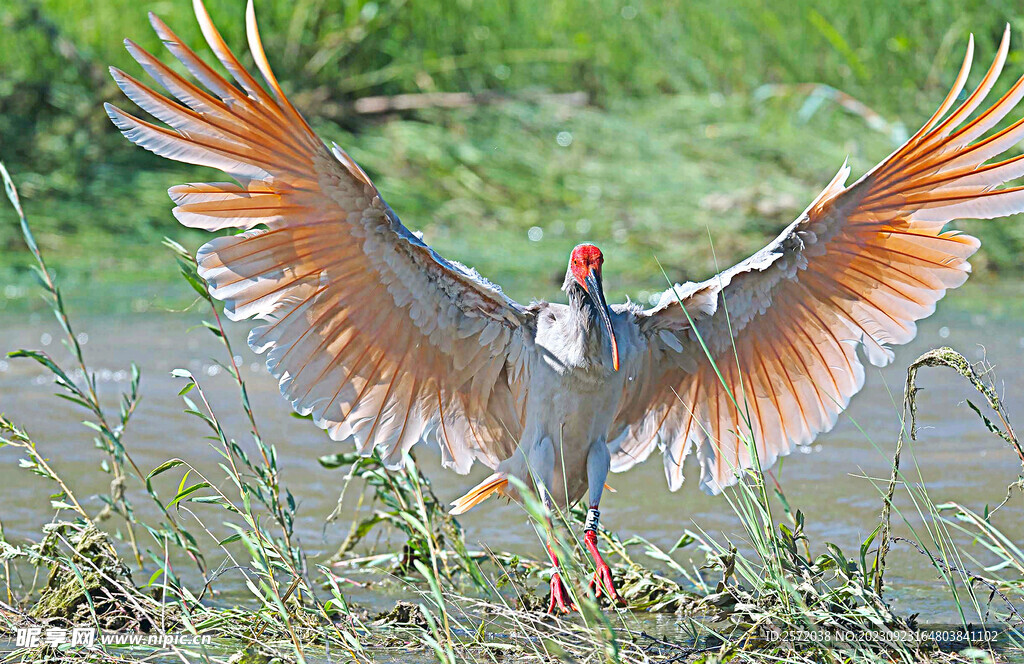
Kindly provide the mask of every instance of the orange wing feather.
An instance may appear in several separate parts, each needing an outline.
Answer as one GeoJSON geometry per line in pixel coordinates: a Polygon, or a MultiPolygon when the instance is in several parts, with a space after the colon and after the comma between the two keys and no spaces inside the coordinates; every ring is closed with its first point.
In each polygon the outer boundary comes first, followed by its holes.
{"type": "Polygon", "coordinates": [[[238,182],[187,184],[170,188],[176,218],[188,226],[214,231],[238,228],[244,233],[212,239],[197,252],[199,271],[231,319],[253,318],[266,321],[250,333],[249,345],[268,356],[267,365],[296,410],[309,415],[335,439],[352,439],[364,454],[378,447],[388,466],[400,466],[405,452],[422,437],[439,441],[444,464],[466,473],[475,459],[493,466],[513,451],[522,425],[523,402],[516,381],[527,381],[531,314],[469,269],[441,258],[400,223],[362,169],[339,148],[329,151],[285,96],[264,54],[251,1],[246,16],[249,47],[270,93],[249,74],[226,45],[202,3],[194,0],[194,9],[207,43],[237,85],[225,79],[195,54],[155,15],[150,20],[161,41],[200,85],[173,71],[134,43],[125,42],[129,52],[172,97],[164,96],[119,69],[110,72],[127,97],[165,126],[143,121],[113,106],[105,107],[111,119],[130,141],[167,158],[221,170],[238,182]]]}
{"type": "Polygon", "coordinates": [[[945,292],[964,283],[971,269],[967,260],[980,246],[975,238],[942,228],[956,218],[991,218],[1024,212],[1024,191],[1021,187],[997,188],[1024,174],[1022,157],[984,164],[1024,138],[1024,119],[983,140],[976,140],[1002,120],[1024,96],[1024,76],[1001,99],[970,122],[964,122],[981,105],[1000,73],[1009,49],[1008,27],[994,62],[975,91],[957,108],[950,112],[964,85],[972,61],[973,37],[955,84],[937,111],[914,136],[854,185],[844,186],[850,169],[844,167],[801,217],[758,254],[704,283],[678,286],[664,294],[660,305],[638,316],[654,350],[648,363],[649,385],[631,387],[617,420],[612,469],[625,470],[662,445],[670,487],[681,486],[683,458],[695,448],[702,467],[701,486],[713,493],[734,482],[742,470],[753,465],[747,442],[754,445],[763,468],[831,427],[865,380],[859,347],[868,361],[879,367],[893,360],[891,346],[907,343],[916,335],[916,321],[930,315],[945,292]],[[698,341],[698,332],[718,368],[717,372],[698,341]],[[684,316],[679,299],[692,315],[684,316]],[[644,390],[654,398],[636,396],[644,390]]]}

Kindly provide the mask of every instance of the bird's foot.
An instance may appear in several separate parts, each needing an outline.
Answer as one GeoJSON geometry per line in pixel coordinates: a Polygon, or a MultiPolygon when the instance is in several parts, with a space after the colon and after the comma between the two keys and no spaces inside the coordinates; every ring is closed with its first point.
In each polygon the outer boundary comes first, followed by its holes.
{"type": "Polygon", "coordinates": [[[584,542],[595,564],[595,572],[589,586],[597,598],[602,597],[602,592],[606,593],[607,598],[614,604],[625,604],[625,602],[617,592],[610,567],[603,559],[597,547],[597,535],[595,530],[586,530],[584,534],[584,542]]]}
{"type": "Polygon", "coordinates": [[[564,614],[578,610],[571,598],[565,585],[560,576],[559,572],[555,571],[552,576],[550,583],[550,598],[547,613],[553,614],[559,611],[564,614]]]}

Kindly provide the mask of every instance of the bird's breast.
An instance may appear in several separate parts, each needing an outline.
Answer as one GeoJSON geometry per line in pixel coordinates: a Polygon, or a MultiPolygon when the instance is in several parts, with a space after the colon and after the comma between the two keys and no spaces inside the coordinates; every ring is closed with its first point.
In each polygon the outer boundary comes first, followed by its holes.
{"type": "MultiPolygon", "coordinates": [[[[578,384],[593,383],[593,389],[599,389],[599,384],[621,379],[623,372],[614,369],[610,343],[602,326],[593,321],[581,320],[578,312],[573,312],[568,306],[550,303],[539,317],[535,339],[539,362],[543,368],[578,384]]],[[[619,353],[620,367],[631,365],[643,344],[633,318],[628,312],[614,311],[611,316],[619,353]]]]}
{"type": "Polygon", "coordinates": [[[538,353],[531,377],[528,406],[528,419],[539,425],[538,435],[550,435],[554,438],[567,434],[578,441],[578,445],[585,447],[598,438],[606,436],[624,393],[625,383],[635,362],[624,362],[620,371],[613,370],[610,353],[606,359],[585,337],[566,335],[564,330],[553,325],[546,330],[539,330],[536,347],[538,353]]]}

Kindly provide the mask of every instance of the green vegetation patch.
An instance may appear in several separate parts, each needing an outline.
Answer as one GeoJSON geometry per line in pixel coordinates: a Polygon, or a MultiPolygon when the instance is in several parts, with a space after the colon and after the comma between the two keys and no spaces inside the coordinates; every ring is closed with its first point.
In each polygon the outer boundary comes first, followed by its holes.
{"type": "MultiPolygon", "coordinates": [[[[801,121],[797,113],[808,97],[805,91],[778,91],[761,100],[742,95],[681,96],[621,101],[604,108],[514,102],[471,109],[421,112],[420,116],[367,125],[354,134],[332,123],[320,123],[320,136],[345,146],[373,177],[385,197],[410,228],[423,231],[425,239],[445,255],[472,265],[519,300],[557,296],[569,250],[580,241],[595,241],[606,251],[609,294],[644,301],[664,287],[657,261],[677,280],[701,279],[759,249],[797,216],[848,157],[856,174],[870,168],[896,145],[888,132],[868,128],[865,119],[828,102],[801,121]]],[[[130,312],[180,308],[188,303],[174,286],[177,268],[157,244],[167,234],[194,251],[210,235],[184,229],[173,218],[165,191],[171,184],[215,178],[209,171],[160,163],[160,169],[117,167],[75,196],[25,186],[24,199],[36,209],[36,234],[64,288],[73,299],[95,312],[130,312]]],[[[0,312],[41,306],[31,293],[30,258],[17,236],[17,225],[7,209],[0,213],[0,245],[9,246],[0,262],[0,312]]],[[[976,272],[1015,274],[1024,243],[1024,225],[1010,221],[961,223],[983,239],[983,251],[974,260],[976,272]]],[[[117,144],[145,161],[147,153],[117,144]]]]}

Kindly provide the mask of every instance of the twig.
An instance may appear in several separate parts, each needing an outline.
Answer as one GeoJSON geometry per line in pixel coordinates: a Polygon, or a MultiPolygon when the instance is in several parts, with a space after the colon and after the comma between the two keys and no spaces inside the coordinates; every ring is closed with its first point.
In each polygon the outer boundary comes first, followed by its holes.
{"type": "Polygon", "coordinates": [[[522,99],[573,107],[582,107],[587,105],[589,101],[588,93],[581,91],[566,93],[545,93],[530,95],[512,95],[490,91],[477,93],[461,92],[445,92],[402,94],[390,96],[369,96],[356,99],[351,108],[358,114],[377,114],[434,108],[461,108],[509,103],[522,99]]]}

